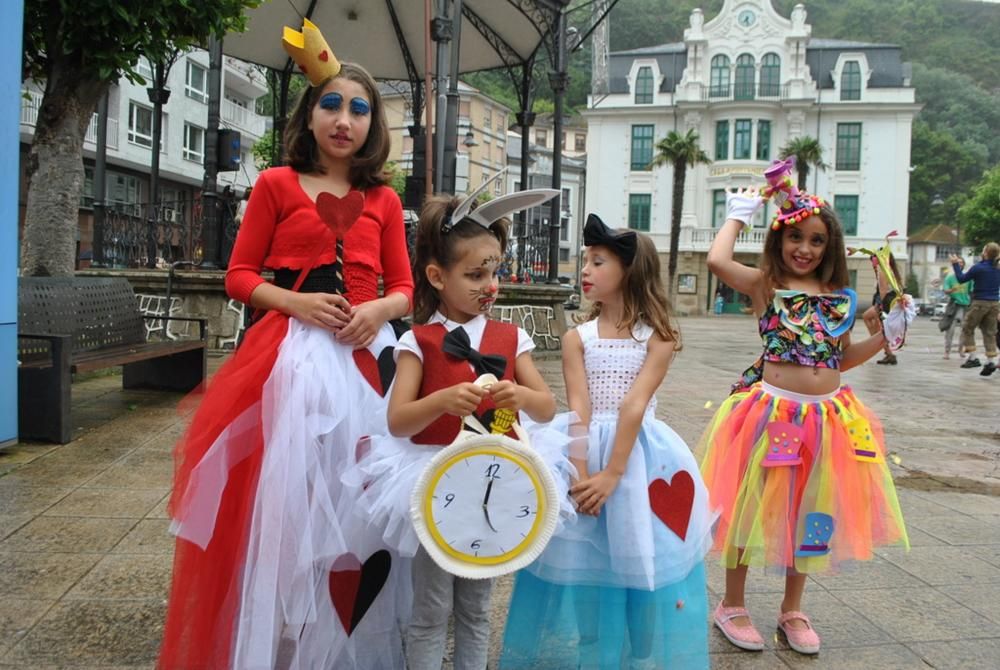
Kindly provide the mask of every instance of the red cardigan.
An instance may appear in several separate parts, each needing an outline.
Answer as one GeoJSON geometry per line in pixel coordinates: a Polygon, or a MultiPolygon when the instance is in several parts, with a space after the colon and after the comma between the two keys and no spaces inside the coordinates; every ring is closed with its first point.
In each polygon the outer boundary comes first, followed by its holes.
{"type": "MultiPolygon", "coordinates": [[[[261,172],[255,184],[233,250],[225,281],[227,293],[234,299],[247,303],[254,289],[265,281],[260,274],[264,268],[273,269],[281,268],[300,269],[313,257],[317,243],[326,249],[319,255],[316,265],[333,263],[335,256],[335,238],[319,216],[314,203],[300,187],[298,173],[289,167],[278,167],[261,172]]],[[[345,283],[353,303],[358,304],[377,298],[377,277],[382,275],[385,294],[402,293],[412,302],[413,286],[399,196],[386,185],[364,190],[365,203],[362,214],[345,236],[343,267],[345,283]]]]}

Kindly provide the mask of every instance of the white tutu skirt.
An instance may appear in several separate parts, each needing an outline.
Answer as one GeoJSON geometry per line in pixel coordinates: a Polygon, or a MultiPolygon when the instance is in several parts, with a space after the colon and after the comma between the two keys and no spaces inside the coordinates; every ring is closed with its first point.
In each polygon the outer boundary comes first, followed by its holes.
{"type": "MultiPolygon", "coordinates": [[[[693,454],[681,437],[664,423],[648,413],[641,426],[623,476],[598,517],[582,515],[555,535],[544,552],[527,570],[542,580],[554,583],[652,590],[685,580],[694,567],[702,562],[711,544],[711,529],[714,518],[708,508],[708,495],[693,454]]],[[[590,475],[606,468],[611,455],[617,424],[617,416],[592,418],[589,429],[588,468],[590,475]]]]}
{"type": "MultiPolygon", "coordinates": [[[[357,442],[364,436],[385,432],[387,402],[362,377],[354,361],[352,348],[338,343],[330,332],[289,319],[288,330],[261,397],[264,449],[241,584],[242,590],[234,635],[232,668],[284,668],[304,670],[327,668],[403,668],[400,629],[408,615],[412,591],[408,562],[394,553],[343,507],[341,475],[356,462],[357,442]]],[[[204,456],[191,480],[200,489],[194,496],[205,501],[190,507],[198,512],[175,522],[174,529],[179,536],[206,545],[215,519],[211,498],[225,486],[227,431],[204,456]]],[[[397,340],[387,323],[371,348],[374,355],[397,340]]]]}
{"type": "MultiPolygon", "coordinates": [[[[369,530],[381,534],[382,541],[405,557],[415,556],[420,544],[411,519],[411,495],[416,482],[432,457],[447,445],[419,445],[406,438],[397,438],[387,434],[371,438],[368,453],[360,458],[357,466],[349,469],[343,477],[345,486],[344,495],[354,502],[353,510],[360,515],[369,530]]],[[[542,424],[533,422],[522,415],[521,423],[529,437],[531,448],[537,452],[553,474],[560,502],[558,530],[577,516],[568,491],[576,472],[567,456],[570,440],[566,431],[557,427],[557,422],[542,424]]]]}

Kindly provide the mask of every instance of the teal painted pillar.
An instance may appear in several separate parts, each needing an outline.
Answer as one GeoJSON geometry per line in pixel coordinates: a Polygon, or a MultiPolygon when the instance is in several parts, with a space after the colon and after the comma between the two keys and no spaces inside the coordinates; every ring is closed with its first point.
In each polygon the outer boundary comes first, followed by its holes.
{"type": "Polygon", "coordinates": [[[19,135],[23,13],[24,9],[23,0],[8,0],[0,4],[0,251],[0,447],[15,442],[17,438],[17,273],[19,258],[18,221],[19,173],[19,135]]]}

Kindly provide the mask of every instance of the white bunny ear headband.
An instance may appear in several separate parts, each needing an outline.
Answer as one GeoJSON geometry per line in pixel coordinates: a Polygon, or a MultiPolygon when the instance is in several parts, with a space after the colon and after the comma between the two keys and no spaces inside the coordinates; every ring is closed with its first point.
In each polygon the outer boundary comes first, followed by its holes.
{"type": "Polygon", "coordinates": [[[504,168],[493,177],[485,182],[461,202],[450,215],[446,216],[442,224],[441,232],[447,234],[459,223],[465,220],[470,220],[488,229],[493,222],[515,212],[543,204],[559,194],[557,189],[532,189],[508,194],[486,202],[474,210],[470,211],[477,198],[506,174],[509,168],[504,168]]]}

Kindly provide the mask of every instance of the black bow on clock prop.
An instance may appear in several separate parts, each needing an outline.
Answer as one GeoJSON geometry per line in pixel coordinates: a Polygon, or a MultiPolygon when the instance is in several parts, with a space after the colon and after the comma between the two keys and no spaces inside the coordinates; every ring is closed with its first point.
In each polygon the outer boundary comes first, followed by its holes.
{"type": "Polygon", "coordinates": [[[469,361],[473,366],[478,375],[493,374],[499,379],[504,375],[506,369],[507,361],[504,356],[495,354],[482,354],[471,347],[469,336],[462,327],[456,327],[445,336],[442,349],[447,354],[456,358],[469,361]]]}
{"type": "Polygon", "coordinates": [[[637,245],[637,237],[635,231],[616,231],[610,228],[595,214],[589,214],[583,232],[585,246],[603,246],[612,250],[623,262],[627,266],[631,265],[635,257],[637,245]]]}

